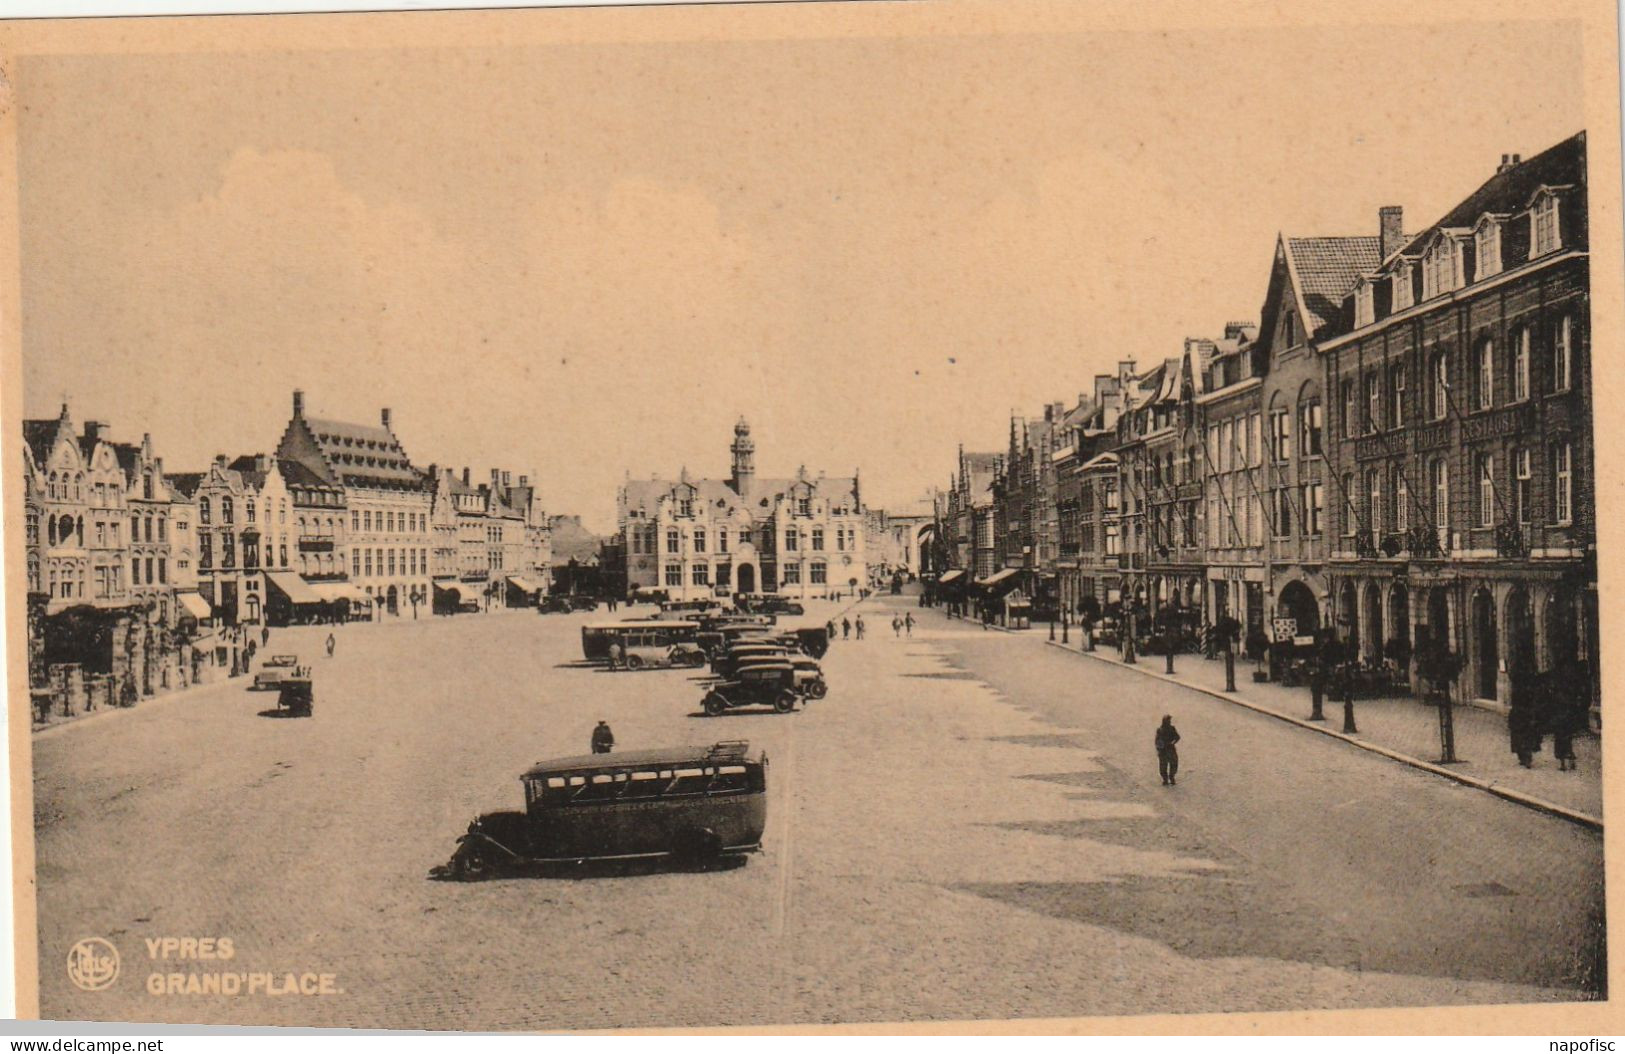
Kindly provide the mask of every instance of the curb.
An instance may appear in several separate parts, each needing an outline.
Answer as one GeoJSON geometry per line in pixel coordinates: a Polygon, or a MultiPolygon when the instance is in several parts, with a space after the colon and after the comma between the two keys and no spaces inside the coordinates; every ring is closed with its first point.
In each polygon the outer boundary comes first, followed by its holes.
{"type": "Polygon", "coordinates": [[[1500,784],[1453,770],[1445,766],[1423,760],[1304,719],[1297,718],[1246,700],[1235,694],[1221,691],[1136,665],[1131,666],[1046,640],[1043,644],[1080,657],[1089,658],[1182,687],[1334,739],[1412,767],[1488,793],[1502,799],[1598,832],[1604,831],[1603,819],[1500,784]]]}

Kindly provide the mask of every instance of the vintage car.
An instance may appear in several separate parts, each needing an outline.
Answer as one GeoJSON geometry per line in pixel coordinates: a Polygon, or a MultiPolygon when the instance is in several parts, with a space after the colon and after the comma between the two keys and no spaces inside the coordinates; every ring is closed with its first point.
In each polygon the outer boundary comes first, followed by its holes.
{"type": "Polygon", "coordinates": [[[285,654],[271,656],[265,662],[262,669],[255,674],[253,684],[255,690],[276,688],[287,678],[291,677],[298,666],[298,656],[285,654]]]}
{"type": "Polygon", "coordinates": [[[702,629],[696,634],[695,641],[707,654],[709,658],[714,658],[736,642],[750,640],[765,640],[772,636],[772,626],[755,623],[729,624],[713,624],[713,628],[705,629],[702,621],[702,629]]]}
{"type": "Polygon", "coordinates": [[[818,662],[808,656],[797,656],[790,660],[795,672],[794,681],[797,691],[806,699],[816,700],[824,698],[827,693],[827,685],[818,662]]]}
{"type": "Polygon", "coordinates": [[[743,612],[761,614],[778,614],[801,615],[805,613],[804,606],[798,602],[772,594],[738,594],[734,599],[736,607],[743,612]]]}
{"type": "Polygon", "coordinates": [[[313,709],[313,683],[308,668],[295,667],[293,671],[279,683],[278,709],[290,716],[311,716],[313,709]]]}
{"type": "Polygon", "coordinates": [[[479,815],[460,838],[448,869],[454,877],[474,881],[527,864],[668,857],[695,864],[759,850],[766,823],[767,758],[761,754],[752,757],[746,741],[725,741],[713,745],[573,756],[538,763],[522,775],[526,809],[479,815]]]}
{"type": "Polygon", "coordinates": [[[706,654],[702,648],[691,642],[681,642],[673,644],[631,645],[625,648],[624,669],[635,670],[650,668],[688,667],[704,667],[707,661],[706,654]]]}
{"type": "Polygon", "coordinates": [[[691,617],[720,608],[720,602],[714,599],[703,598],[701,599],[661,602],[660,607],[662,612],[677,617],[691,617]]]}
{"type": "Polygon", "coordinates": [[[626,598],[627,604],[646,603],[652,603],[659,604],[667,602],[670,598],[669,593],[663,589],[651,589],[643,587],[633,587],[628,593],[626,598]]]}
{"type": "Polygon", "coordinates": [[[574,610],[572,603],[573,598],[567,595],[554,594],[544,597],[537,605],[538,612],[542,614],[553,613],[568,613],[574,610]]]}
{"type": "Polygon", "coordinates": [[[712,672],[725,679],[733,676],[739,666],[753,660],[770,659],[787,662],[792,653],[781,644],[769,641],[751,642],[734,645],[713,659],[711,665],[712,672]]]}
{"type": "Polygon", "coordinates": [[[705,713],[710,716],[718,716],[730,709],[749,706],[770,706],[779,713],[791,713],[803,696],[797,689],[795,667],[787,661],[757,663],[741,667],[733,677],[711,687],[702,702],[705,713]]]}

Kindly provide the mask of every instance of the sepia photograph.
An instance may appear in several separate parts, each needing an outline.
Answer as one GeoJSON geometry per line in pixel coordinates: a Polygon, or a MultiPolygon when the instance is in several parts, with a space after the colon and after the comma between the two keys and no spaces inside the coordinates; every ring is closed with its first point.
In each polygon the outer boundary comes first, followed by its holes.
{"type": "Polygon", "coordinates": [[[1192,1015],[1245,1015],[1255,1031],[1374,1031],[1398,1009],[1406,1032],[1602,1022],[1609,998],[1603,707],[1623,663],[1598,553],[1610,519],[1608,385],[1592,349],[1621,344],[1618,14],[1612,3],[1369,5],[963,3],[941,0],[0,22],[0,222],[16,249],[1,305],[8,712],[19,1016],[82,1021],[475,1031],[702,1030],[1068,1021],[1074,1030],[1189,1030],[1192,1015]]]}

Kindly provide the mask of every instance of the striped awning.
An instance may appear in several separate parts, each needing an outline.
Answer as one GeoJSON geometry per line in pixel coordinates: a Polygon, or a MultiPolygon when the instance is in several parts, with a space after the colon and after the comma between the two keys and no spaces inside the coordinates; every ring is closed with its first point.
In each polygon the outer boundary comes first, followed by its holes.
{"type": "Polygon", "coordinates": [[[195,618],[202,620],[212,617],[212,609],[208,601],[195,591],[181,591],[176,594],[177,601],[186,612],[195,618]]]}
{"type": "Polygon", "coordinates": [[[287,597],[290,602],[295,605],[319,604],[323,602],[323,598],[297,574],[292,572],[267,572],[265,576],[270,583],[287,597]]]}

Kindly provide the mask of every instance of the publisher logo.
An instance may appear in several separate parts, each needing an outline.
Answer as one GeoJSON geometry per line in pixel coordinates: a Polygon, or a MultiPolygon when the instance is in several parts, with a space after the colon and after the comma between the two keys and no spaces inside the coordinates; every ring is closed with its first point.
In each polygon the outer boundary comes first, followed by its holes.
{"type": "Polygon", "coordinates": [[[70,980],[79,988],[88,991],[99,991],[110,987],[118,977],[120,965],[119,954],[115,946],[102,938],[86,938],[76,943],[70,950],[67,960],[67,972],[70,980]]]}

